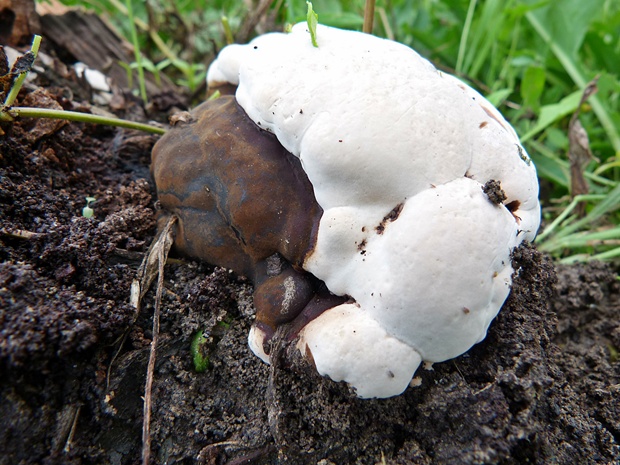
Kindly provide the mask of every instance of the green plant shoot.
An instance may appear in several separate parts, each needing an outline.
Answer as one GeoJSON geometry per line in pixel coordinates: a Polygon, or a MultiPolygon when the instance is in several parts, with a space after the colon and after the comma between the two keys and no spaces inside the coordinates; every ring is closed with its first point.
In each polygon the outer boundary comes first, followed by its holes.
{"type": "Polygon", "coordinates": [[[148,103],[145,81],[144,70],[142,63],[142,55],[140,51],[136,27],[134,20],[132,2],[131,0],[126,0],[126,6],[128,13],[130,28],[135,59],[137,66],[139,78],[140,95],[145,105],[148,103]]]}
{"type": "Polygon", "coordinates": [[[94,215],[94,210],[90,207],[91,203],[95,201],[97,199],[93,197],[88,196],[90,197],[85,197],[86,202],[87,202],[86,206],[82,209],[82,216],[86,218],[90,218],[94,215]]]}
{"type": "MultiPolygon", "coordinates": [[[[12,86],[7,96],[5,101],[2,106],[1,111],[3,112],[7,109],[12,106],[24,82],[29,71],[28,69],[19,74],[19,75],[12,86]]],[[[39,50],[42,37],[38,35],[34,35],[33,40],[30,51],[32,55],[32,64],[37,56],[39,50]]]]}
{"type": "Polygon", "coordinates": [[[234,39],[230,25],[229,21],[227,16],[222,16],[221,21],[222,25],[225,35],[227,44],[232,44],[234,43],[234,39]]]}
{"type": "Polygon", "coordinates": [[[318,48],[317,35],[316,30],[318,23],[318,14],[314,12],[311,2],[307,1],[308,8],[307,15],[307,22],[310,33],[313,46],[318,48]]]}
{"type": "Polygon", "coordinates": [[[201,373],[207,370],[209,365],[209,361],[208,356],[202,354],[202,347],[207,343],[208,339],[204,334],[203,330],[199,330],[194,336],[191,343],[190,352],[192,356],[193,361],[196,372],[201,373]]]}

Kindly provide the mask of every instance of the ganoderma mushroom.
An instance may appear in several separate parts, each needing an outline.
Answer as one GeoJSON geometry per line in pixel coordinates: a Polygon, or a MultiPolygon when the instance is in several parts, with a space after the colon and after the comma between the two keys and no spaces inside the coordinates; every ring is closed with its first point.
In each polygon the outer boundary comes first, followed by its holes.
{"type": "MultiPolygon", "coordinates": [[[[180,121],[159,140],[153,149],[151,169],[162,209],[158,218],[160,226],[166,223],[169,214],[177,215],[175,247],[179,252],[235,271],[252,279],[255,286],[254,303],[257,310],[256,329],[265,338],[273,335],[278,325],[290,322],[304,310],[307,319],[347,299],[330,293],[318,279],[303,269],[303,260],[314,244],[322,210],[315,200],[312,188],[297,158],[288,153],[273,135],[261,130],[248,118],[232,96],[226,95],[214,100],[206,102],[194,110],[189,121],[180,121]]],[[[261,345],[252,347],[264,360],[268,359],[261,345]]]]}
{"type": "Polygon", "coordinates": [[[440,362],[458,356],[485,337],[488,327],[509,294],[512,274],[511,251],[523,241],[535,238],[540,219],[536,171],[512,127],[484,97],[457,79],[439,71],[407,46],[366,34],[317,26],[318,48],[312,45],[307,23],[299,23],[288,33],[272,33],[258,37],[246,45],[227,45],[208,69],[209,89],[235,92],[205,104],[193,113],[195,121],[172,129],[153,149],[153,171],[164,212],[178,214],[177,248],[182,252],[254,278],[257,318],[249,337],[252,351],[269,362],[269,340],[279,326],[286,324],[294,329],[298,349],[313,362],[320,374],[349,383],[360,397],[390,397],[404,392],[421,362],[440,362]]]}

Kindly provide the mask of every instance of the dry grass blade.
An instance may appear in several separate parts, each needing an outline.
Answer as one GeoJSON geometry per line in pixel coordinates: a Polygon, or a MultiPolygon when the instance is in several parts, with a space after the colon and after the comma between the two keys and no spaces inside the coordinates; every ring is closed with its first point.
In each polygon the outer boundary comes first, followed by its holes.
{"type": "Polygon", "coordinates": [[[374,20],[375,8],[375,0],[366,0],[364,13],[364,17],[363,32],[370,34],[372,34],[374,20]]]}
{"type": "Polygon", "coordinates": [[[17,229],[0,229],[0,235],[18,239],[22,239],[27,240],[39,238],[43,236],[43,234],[33,232],[25,230],[17,229]]]}
{"type": "Polygon", "coordinates": [[[81,406],[77,406],[75,409],[75,412],[71,426],[63,451],[67,453],[71,450],[77,426],[79,415],[81,410],[81,406]]]}
{"type": "Polygon", "coordinates": [[[159,251],[167,245],[166,254],[166,258],[173,241],[172,236],[172,227],[177,219],[175,216],[170,216],[169,220],[150,246],[146,256],[139,268],[136,277],[132,283],[131,288],[130,302],[136,309],[136,313],[139,313],[140,302],[148,290],[159,270],[159,251]]]}
{"type": "Polygon", "coordinates": [[[136,278],[133,281],[130,288],[130,303],[135,309],[134,316],[129,326],[118,341],[118,347],[109,364],[106,376],[106,390],[109,386],[111,373],[115,361],[121,351],[128,334],[139,315],[140,311],[141,300],[149,289],[159,270],[159,251],[165,248],[165,256],[167,259],[167,255],[173,242],[172,231],[172,227],[177,220],[175,216],[171,215],[164,228],[158,234],[152,243],[138,270],[136,278]]]}
{"type": "Polygon", "coordinates": [[[270,7],[274,0],[260,0],[257,6],[250,8],[250,12],[243,23],[237,35],[237,41],[240,43],[246,43],[249,39],[257,25],[260,23],[267,14],[270,7]]]}
{"type": "MultiPolygon", "coordinates": [[[[177,217],[171,216],[163,229],[159,234],[156,241],[152,245],[139,271],[141,275],[136,309],[139,309],[139,301],[151,284],[155,275],[158,275],[154,314],[153,321],[152,338],[145,385],[144,400],[143,435],[142,464],[148,465],[150,461],[151,442],[150,429],[150,424],[152,400],[152,390],[159,330],[159,320],[161,305],[161,298],[163,290],[164,268],[169,251],[173,243],[173,233],[172,229],[177,217]],[[157,271],[154,270],[157,264],[157,271]]],[[[132,292],[134,287],[132,284],[132,292]]]]}

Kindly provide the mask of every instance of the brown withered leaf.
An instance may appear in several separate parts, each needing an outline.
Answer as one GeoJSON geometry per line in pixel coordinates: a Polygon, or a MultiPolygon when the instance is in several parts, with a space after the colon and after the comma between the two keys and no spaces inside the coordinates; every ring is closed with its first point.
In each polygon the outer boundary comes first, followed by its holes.
{"type": "MultiPolygon", "coordinates": [[[[584,90],[579,104],[572,116],[570,121],[568,130],[569,146],[569,157],[571,177],[571,197],[588,193],[589,187],[584,175],[585,166],[593,159],[593,156],[590,147],[588,135],[580,121],[579,116],[583,103],[599,89],[597,87],[598,75],[588,84],[584,90]]],[[[584,212],[584,206],[582,203],[577,210],[581,216],[584,212]]]]}
{"type": "Polygon", "coordinates": [[[571,196],[575,197],[576,195],[587,194],[589,190],[588,184],[584,175],[584,169],[587,164],[592,158],[592,153],[590,148],[588,135],[583,126],[578,118],[571,120],[569,127],[569,154],[571,177],[571,196]]]}

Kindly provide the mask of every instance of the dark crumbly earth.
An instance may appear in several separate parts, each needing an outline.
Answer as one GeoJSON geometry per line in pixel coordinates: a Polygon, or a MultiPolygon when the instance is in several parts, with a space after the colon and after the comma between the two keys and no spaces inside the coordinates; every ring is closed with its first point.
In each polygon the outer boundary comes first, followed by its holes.
{"type": "MultiPolygon", "coordinates": [[[[274,364],[270,368],[249,352],[246,338],[254,313],[249,282],[223,269],[174,257],[166,265],[160,335],[153,388],[152,463],[261,464],[549,464],[612,464],[620,462],[620,358],[619,283],[614,269],[598,263],[555,268],[550,259],[527,245],[514,253],[515,278],[512,293],[484,340],[463,356],[418,372],[419,387],[410,387],[402,396],[383,400],[358,400],[346,385],[321,378],[286,344],[274,347],[274,364]],[[209,336],[202,348],[211,361],[208,370],[197,373],[189,347],[198,330],[209,336]]],[[[153,290],[148,294],[138,315],[129,303],[130,285],[155,233],[156,201],[148,172],[151,148],[158,137],[126,130],[55,121],[27,120],[1,126],[0,147],[0,464],[133,464],[141,461],[144,382],[152,332],[153,290]],[[95,197],[93,218],[82,217],[86,195],[95,197]]],[[[62,86],[27,86],[20,94],[17,105],[68,108],[89,106],[62,86]]]]}

